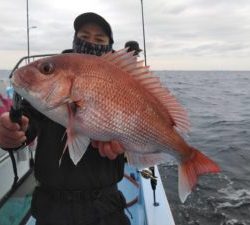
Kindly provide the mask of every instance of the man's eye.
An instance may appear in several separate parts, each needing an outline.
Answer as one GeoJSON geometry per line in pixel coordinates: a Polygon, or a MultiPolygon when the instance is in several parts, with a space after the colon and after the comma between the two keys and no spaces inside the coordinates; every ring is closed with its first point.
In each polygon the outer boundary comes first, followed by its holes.
{"type": "Polygon", "coordinates": [[[106,41],[102,39],[96,39],[96,42],[100,43],[104,43],[106,41]]]}
{"type": "Polygon", "coordinates": [[[83,40],[88,40],[89,36],[85,35],[81,35],[79,38],[83,40]]]}

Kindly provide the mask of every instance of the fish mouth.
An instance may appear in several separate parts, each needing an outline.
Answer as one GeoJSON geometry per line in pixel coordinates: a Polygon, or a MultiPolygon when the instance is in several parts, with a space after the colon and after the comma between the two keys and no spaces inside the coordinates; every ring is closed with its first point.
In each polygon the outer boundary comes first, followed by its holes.
{"type": "Polygon", "coordinates": [[[14,82],[11,81],[11,85],[13,86],[15,92],[16,92],[22,96],[24,93],[29,93],[30,91],[28,88],[28,84],[24,85],[19,85],[18,83],[14,82]]]}
{"type": "Polygon", "coordinates": [[[23,97],[25,99],[34,107],[38,109],[38,111],[46,111],[47,109],[47,107],[46,102],[42,101],[40,101],[41,99],[38,93],[35,93],[28,89],[22,86],[23,87],[15,87],[13,86],[16,93],[23,97]]]}

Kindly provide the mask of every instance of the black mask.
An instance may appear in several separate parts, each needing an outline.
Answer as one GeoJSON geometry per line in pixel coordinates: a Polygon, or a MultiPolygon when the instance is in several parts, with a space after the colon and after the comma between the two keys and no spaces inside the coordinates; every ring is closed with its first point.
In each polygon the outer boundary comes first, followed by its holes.
{"type": "Polygon", "coordinates": [[[81,53],[94,55],[99,56],[110,51],[112,51],[112,44],[104,45],[100,44],[96,44],[92,43],[82,40],[76,36],[75,35],[73,42],[73,52],[76,53],[81,53]]]}

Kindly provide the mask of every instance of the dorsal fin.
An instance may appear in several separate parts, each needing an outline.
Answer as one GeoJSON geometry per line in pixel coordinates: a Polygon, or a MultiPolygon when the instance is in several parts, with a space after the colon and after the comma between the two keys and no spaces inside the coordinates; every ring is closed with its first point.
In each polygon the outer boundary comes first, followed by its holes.
{"type": "Polygon", "coordinates": [[[189,130],[189,122],[187,114],[185,109],[178,103],[176,99],[167,88],[161,85],[159,77],[156,77],[153,73],[149,71],[149,66],[143,66],[143,61],[137,61],[137,57],[133,55],[133,52],[127,52],[127,49],[122,49],[112,54],[108,53],[101,56],[102,59],[116,66],[129,75],[144,88],[157,99],[158,103],[162,106],[163,110],[167,111],[171,117],[175,127],[180,131],[185,132],[189,130]]]}

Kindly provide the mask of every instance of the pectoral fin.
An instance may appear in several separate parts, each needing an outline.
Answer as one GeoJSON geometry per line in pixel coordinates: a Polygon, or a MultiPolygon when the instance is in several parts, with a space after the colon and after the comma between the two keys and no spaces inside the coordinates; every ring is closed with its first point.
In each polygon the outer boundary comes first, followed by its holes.
{"type": "Polygon", "coordinates": [[[75,121],[75,117],[77,110],[77,104],[74,102],[72,102],[67,104],[68,108],[68,116],[69,114],[68,125],[66,131],[67,137],[67,141],[61,157],[59,162],[59,166],[61,164],[61,160],[65,151],[67,148],[68,147],[70,157],[75,165],[78,163],[86,151],[90,143],[90,139],[89,138],[84,136],[80,133],[76,132],[74,128],[75,121]]]}
{"type": "Polygon", "coordinates": [[[78,163],[86,151],[90,143],[90,139],[87,137],[81,136],[77,136],[77,135],[73,138],[72,142],[68,143],[68,148],[70,157],[75,165],[78,163]]]}

